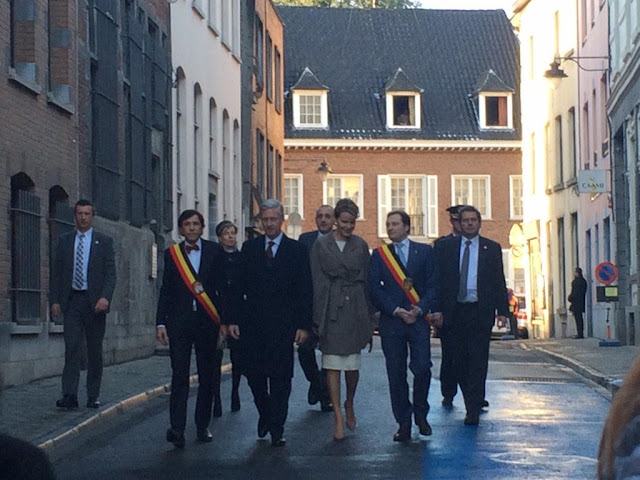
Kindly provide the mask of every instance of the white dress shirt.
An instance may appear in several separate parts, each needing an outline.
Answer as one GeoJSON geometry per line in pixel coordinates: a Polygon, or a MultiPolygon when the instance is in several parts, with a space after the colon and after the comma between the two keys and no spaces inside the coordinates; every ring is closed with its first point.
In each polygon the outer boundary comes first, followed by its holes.
{"type": "Polygon", "coordinates": [[[84,234],[83,245],[83,258],[82,262],[83,272],[83,285],[81,290],[88,290],[88,268],[90,257],[90,253],[92,242],[93,227],[89,229],[89,230],[83,233],[79,231],[76,232],[74,247],[73,272],[75,272],[76,268],[76,260],[78,245],[80,241],[80,236],[84,234]]]}
{"type": "Polygon", "coordinates": [[[284,235],[282,231],[276,238],[272,239],[265,235],[265,253],[269,246],[269,242],[274,242],[274,244],[272,248],[273,257],[275,258],[277,253],[277,251],[284,235]]]}

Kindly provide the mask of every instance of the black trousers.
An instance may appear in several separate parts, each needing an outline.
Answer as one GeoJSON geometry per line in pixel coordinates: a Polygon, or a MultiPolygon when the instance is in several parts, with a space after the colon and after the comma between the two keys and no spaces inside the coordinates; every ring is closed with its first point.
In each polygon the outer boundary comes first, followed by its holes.
{"type": "Polygon", "coordinates": [[[583,337],[584,335],[584,329],[583,312],[574,312],[574,316],[576,324],[577,332],[577,336],[579,337],[583,337]]]}
{"type": "Polygon", "coordinates": [[[454,328],[456,353],[455,362],[456,377],[464,397],[466,410],[470,413],[477,413],[481,410],[483,401],[485,397],[486,378],[487,376],[492,320],[480,317],[477,303],[458,303],[455,310],[455,318],[457,323],[454,328]]]}
{"type": "Polygon", "coordinates": [[[87,347],[87,391],[88,397],[99,398],[103,366],[103,341],[105,332],[106,314],[95,314],[94,307],[91,303],[87,291],[82,292],[73,292],[70,297],[68,307],[64,314],[65,363],[62,378],[62,389],[63,395],[78,395],[81,360],[82,336],[85,335],[87,347]]]}
{"type": "Polygon", "coordinates": [[[284,434],[284,426],[288,412],[288,404],[291,391],[291,377],[268,377],[263,373],[253,370],[247,376],[249,385],[251,389],[257,409],[261,418],[266,420],[272,437],[278,438],[284,434]]]}
{"type": "Polygon", "coordinates": [[[210,425],[215,381],[216,349],[218,330],[210,319],[200,312],[190,312],[176,320],[169,333],[172,374],[170,404],[170,421],[172,430],[184,431],[186,424],[187,403],[189,392],[189,382],[192,347],[195,347],[196,360],[199,380],[195,414],[195,422],[197,430],[204,430],[210,425]]]}
{"type": "Polygon", "coordinates": [[[458,391],[457,384],[457,380],[455,367],[456,347],[456,340],[454,331],[450,330],[440,329],[441,354],[440,379],[441,393],[444,398],[454,398],[458,391]]]}
{"type": "Polygon", "coordinates": [[[307,380],[310,382],[310,387],[316,391],[322,399],[328,400],[328,391],[326,381],[326,375],[325,371],[319,368],[316,359],[314,342],[308,341],[298,347],[298,354],[299,362],[307,380]]]}

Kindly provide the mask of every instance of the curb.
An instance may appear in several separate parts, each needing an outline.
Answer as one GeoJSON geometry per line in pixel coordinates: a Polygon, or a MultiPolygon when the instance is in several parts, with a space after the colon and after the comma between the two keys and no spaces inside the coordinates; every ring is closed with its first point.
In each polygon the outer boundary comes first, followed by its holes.
{"type": "MultiPolygon", "coordinates": [[[[91,427],[96,427],[107,420],[124,413],[138,406],[148,402],[152,399],[162,394],[170,392],[172,384],[168,383],[127,398],[90,417],[74,427],[57,436],[38,445],[39,448],[51,455],[54,450],[75,437],[86,431],[91,427]]],[[[231,364],[227,363],[221,367],[221,374],[228,373],[231,369],[231,364]]],[[[198,374],[189,376],[189,381],[190,385],[198,382],[198,374]]]]}
{"type": "Polygon", "coordinates": [[[539,351],[558,362],[570,368],[580,375],[597,384],[603,387],[613,394],[615,394],[620,388],[620,382],[613,378],[607,377],[600,372],[579,362],[574,359],[559,353],[548,350],[542,347],[533,346],[532,348],[539,351]]]}

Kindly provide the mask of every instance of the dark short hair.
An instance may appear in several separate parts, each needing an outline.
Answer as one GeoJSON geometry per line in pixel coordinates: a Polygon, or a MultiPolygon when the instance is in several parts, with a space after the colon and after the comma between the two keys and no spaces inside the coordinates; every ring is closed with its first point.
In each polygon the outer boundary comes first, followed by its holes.
{"type": "Polygon", "coordinates": [[[236,234],[237,234],[238,230],[236,225],[232,222],[228,220],[225,220],[217,224],[215,231],[216,232],[216,236],[220,237],[223,233],[225,229],[229,228],[233,228],[234,229],[236,234]]]}
{"type": "Polygon", "coordinates": [[[583,274],[583,272],[581,267],[576,267],[575,270],[575,272],[579,274],[581,277],[583,274]]]}
{"type": "Polygon", "coordinates": [[[403,210],[392,210],[394,211],[390,211],[387,215],[387,219],[392,215],[399,215],[401,218],[403,225],[404,225],[410,228],[411,224],[410,215],[409,217],[408,213],[403,210]]]}
{"type": "Polygon", "coordinates": [[[95,209],[93,205],[89,200],[85,199],[80,199],[75,203],[74,210],[74,215],[76,212],[78,207],[86,206],[90,206],[92,209],[92,214],[95,214],[95,209]]]}
{"type": "Polygon", "coordinates": [[[183,211],[180,215],[178,219],[178,227],[180,228],[182,227],[182,223],[189,218],[190,218],[195,215],[196,215],[204,228],[205,225],[204,218],[202,214],[196,210],[194,209],[188,209],[183,211]]]}
{"type": "Polygon", "coordinates": [[[455,205],[447,208],[446,210],[449,214],[451,219],[456,220],[460,219],[459,218],[459,213],[460,209],[464,207],[466,205],[455,205]]]}
{"type": "Polygon", "coordinates": [[[459,213],[459,217],[461,220],[463,212],[472,212],[476,213],[477,216],[479,221],[481,222],[482,220],[481,214],[479,210],[475,207],[471,205],[466,205],[461,208],[460,208],[458,212],[459,213]]]}
{"type": "Polygon", "coordinates": [[[337,220],[342,213],[346,212],[352,215],[357,219],[359,215],[359,209],[355,202],[348,198],[343,198],[338,201],[334,210],[334,215],[337,220]]]}

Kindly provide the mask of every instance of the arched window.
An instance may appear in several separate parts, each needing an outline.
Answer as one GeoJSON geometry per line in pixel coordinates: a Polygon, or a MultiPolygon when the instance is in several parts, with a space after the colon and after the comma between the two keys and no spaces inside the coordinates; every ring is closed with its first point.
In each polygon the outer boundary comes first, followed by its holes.
{"type": "Polygon", "coordinates": [[[211,98],[209,104],[209,172],[214,171],[218,168],[216,164],[217,158],[216,152],[217,146],[217,132],[218,128],[217,113],[217,106],[214,98],[211,98]]]}
{"type": "MultiPolygon", "coordinates": [[[[57,257],[56,247],[60,236],[65,233],[73,231],[75,223],[74,220],[74,207],[68,203],[69,197],[65,190],[61,186],[57,185],[49,189],[49,210],[48,214],[49,234],[49,285],[58,280],[53,277],[53,272],[57,257]]],[[[60,317],[50,319],[59,324],[63,324],[63,319],[60,315],[60,317]]]]}
{"type": "Polygon", "coordinates": [[[34,193],[35,185],[29,176],[21,172],[11,177],[11,243],[12,279],[11,283],[12,291],[12,318],[14,322],[24,325],[33,325],[40,322],[40,301],[41,297],[40,266],[40,240],[41,236],[40,225],[40,198],[34,193]]]}
{"type": "Polygon", "coordinates": [[[228,219],[232,218],[231,211],[232,206],[231,201],[231,197],[233,189],[231,170],[231,161],[230,157],[231,153],[230,134],[230,119],[227,109],[223,110],[222,135],[222,182],[224,194],[224,203],[223,205],[224,219],[228,219]]]}
{"type": "Polygon", "coordinates": [[[197,211],[198,207],[200,189],[198,188],[199,176],[199,167],[202,155],[202,135],[200,126],[202,122],[202,91],[200,86],[197,82],[194,87],[193,108],[193,152],[194,196],[194,207],[197,211]]]}
{"type": "Polygon", "coordinates": [[[183,135],[185,130],[184,125],[184,101],[186,93],[186,79],[185,74],[182,68],[178,68],[177,73],[176,103],[175,138],[175,160],[176,184],[177,196],[176,201],[178,215],[182,210],[182,187],[183,167],[182,163],[184,143],[183,135]]]}

